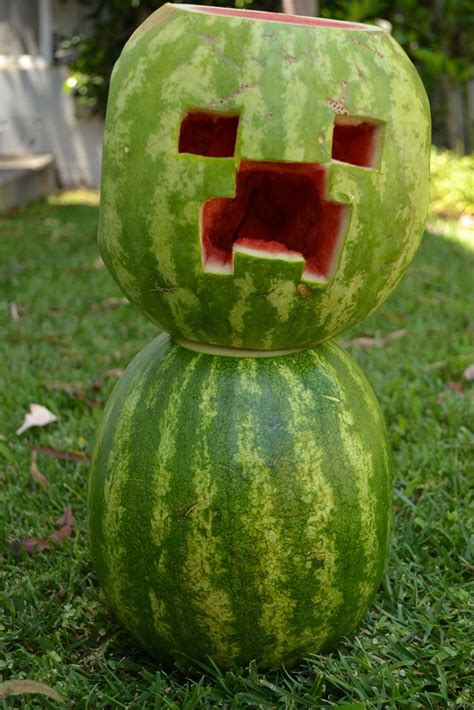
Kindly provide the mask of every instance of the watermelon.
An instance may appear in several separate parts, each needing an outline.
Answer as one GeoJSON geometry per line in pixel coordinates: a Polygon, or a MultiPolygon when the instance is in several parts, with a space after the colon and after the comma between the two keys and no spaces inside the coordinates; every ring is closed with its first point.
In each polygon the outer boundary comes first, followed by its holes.
{"type": "Polygon", "coordinates": [[[386,561],[390,522],[390,459],[385,429],[377,401],[363,373],[345,351],[333,341],[313,349],[282,352],[238,351],[172,339],[164,333],[137,355],[113,391],[97,436],[89,494],[89,528],[94,564],[111,608],[124,627],[163,664],[190,658],[204,660],[210,656],[224,668],[256,659],[262,668],[294,663],[307,654],[328,650],[359,624],[377,590],[386,561]]]}
{"type": "Polygon", "coordinates": [[[103,259],[125,294],[147,318],[177,337],[226,346],[269,350],[313,346],[358,323],[382,303],[400,279],[419,244],[428,202],[430,123],[428,101],[420,79],[404,52],[386,30],[375,26],[229,9],[167,4],[152,15],[130,38],[114,68],[106,120],[99,239],[103,259]]]}

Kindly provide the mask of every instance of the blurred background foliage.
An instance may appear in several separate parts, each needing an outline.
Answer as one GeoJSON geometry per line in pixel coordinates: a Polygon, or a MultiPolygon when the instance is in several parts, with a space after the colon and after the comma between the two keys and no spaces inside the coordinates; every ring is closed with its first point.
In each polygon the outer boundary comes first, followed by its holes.
{"type": "MultiPolygon", "coordinates": [[[[390,23],[393,35],[414,62],[426,86],[431,101],[435,140],[441,145],[467,153],[474,149],[474,68],[474,45],[472,29],[474,25],[474,1],[470,0],[322,0],[316,3],[316,14],[323,17],[370,23],[384,21],[390,23]]],[[[124,44],[135,28],[152,12],[163,4],[162,0],[79,0],[86,9],[89,22],[85,34],[63,39],[59,53],[67,57],[74,75],[74,89],[80,100],[98,113],[105,114],[110,74],[124,44]]],[[[199,5],[232,6],[256,10],[282,11],[281,0],[230,0],[222,2],[218,0],[199,0],[199,5]]]]}
{"type": "Polygon", "coordinates": [[[431,155],[431,194],[430,217],[450,218],[459,219],[467,224],[471,224],[474,217],[474,155],[466,156],[459,156],[447,150],[440,150],[433,147],[431,155]]]}

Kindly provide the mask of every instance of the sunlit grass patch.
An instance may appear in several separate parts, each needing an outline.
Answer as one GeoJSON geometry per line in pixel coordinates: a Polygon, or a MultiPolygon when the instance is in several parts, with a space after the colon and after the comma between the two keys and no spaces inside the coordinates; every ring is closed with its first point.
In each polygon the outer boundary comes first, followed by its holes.
{"type": "Polygon", "coordinates": [[[459,220],[463,217],[474,219],[474,155],[462,156],[447,150],[441,150],[433,147],[431,157],[431,189],[430,218],[441,217],[459,220]]]}

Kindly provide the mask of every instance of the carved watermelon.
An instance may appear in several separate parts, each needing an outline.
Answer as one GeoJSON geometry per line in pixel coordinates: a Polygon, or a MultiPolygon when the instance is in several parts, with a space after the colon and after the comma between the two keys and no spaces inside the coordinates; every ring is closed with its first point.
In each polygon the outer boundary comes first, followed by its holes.
{"type": "Polygon", "coordinates": [[[386,31],[377,27],[265,13],[168,4],[152,15],[128,41],[113,73],[106,125],[103,165],[102,202],[99,238],[104,260],[126,295],[148,318],[171,333],[188,339],[236,347],[271,349],[312,345],[334,336],[365,318],[393,290],[418,246],[427,207],[430,125],[427,99],[419,77],[403,51],[386,31]]]}

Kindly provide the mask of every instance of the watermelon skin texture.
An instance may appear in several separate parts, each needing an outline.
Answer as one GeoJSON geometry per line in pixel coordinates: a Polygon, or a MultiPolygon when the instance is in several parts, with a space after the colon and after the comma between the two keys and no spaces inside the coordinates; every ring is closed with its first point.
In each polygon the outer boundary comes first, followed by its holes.
{"type": "Polygon", "coordinates": [[[360,623],[378,587],[386,561],[390,527],[391,467],[385,428],[376,398],[362,371],[339,345],[331,342],[316,349],[280,356],[238,358],[192,351],[176,344],[165,334],[154,340],[134,359],[112,393],[96,441],[89,495],[89,526],[93,560],[108,601],[120,622],[162,664],[186,658],[205,660],[210,656],[224,668],[256,659],[262,667],[289,666],[307,654],[328,650],[360,623]]]}
{"type": "Polygon", "coordinates": [[[152,15],[130,39],[115,66],[111,83],[104,143],[99,240],[103,260],[126,295],[146,317],[171,334],[199,342],[266,350],[311,346],[335,336],[367,317],[393,291],[420,243],[429,197],[430,116],[427,96],[414,67],[394,39],[381,28],[365,27],[347,30],[332,26],[301,25],[192,11],[192,7],[166,5],[152,15]],[[239,160],[324,164],[327,168],[327,198],[348,206],[349,223],[335,272],[326,284],[304,279],[301,262],[237,253],[232,274],[210,273],[203,268],[200,240],[200,216],[203,203],[214,197],[234,197],[239,160]],[[240,115],[235,157],[213,158],[177,152],[181,120],[190,109],[240,115]],[[334,118],[356,117],[380,123],[382,139],[380,165],[372,169],[330,160],[334,118]]]}

